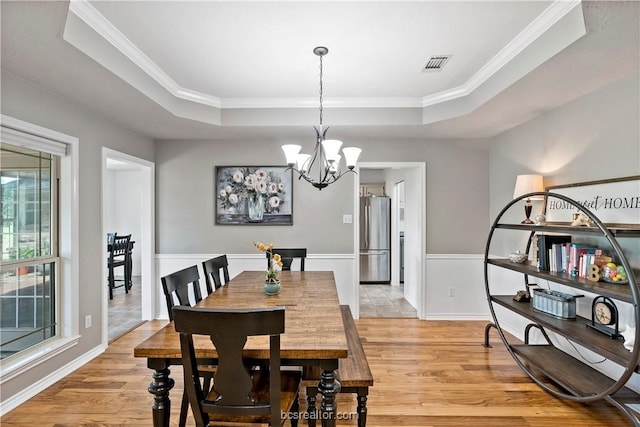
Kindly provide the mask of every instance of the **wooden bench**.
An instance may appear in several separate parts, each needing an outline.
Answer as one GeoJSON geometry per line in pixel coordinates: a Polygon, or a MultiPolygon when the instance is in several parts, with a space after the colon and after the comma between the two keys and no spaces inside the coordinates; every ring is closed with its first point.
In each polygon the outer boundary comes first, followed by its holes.
{"type": "MultiPolygon", "coordinates": [[[[369,386],[373,386],[374,381],[350,308],[348,305],[340,305],[348,344],[349,356],[339,360],[339,365],[337,376],[341,385],[340,393],[353,393],[357,394],[357,404],[358,426],[362,427],[366,426],[366,421],[367,411],[366,404],[369,386]]],[[[317,414],[316,401],[316,396],[318,392],[318,384],[319,376],[316,372],[317,377],[303,381],[303,385],[306,389],[308,408],[307,406],[308,418],[310,427],[315,427],[316,421],[313,414],[317,414]]]]}

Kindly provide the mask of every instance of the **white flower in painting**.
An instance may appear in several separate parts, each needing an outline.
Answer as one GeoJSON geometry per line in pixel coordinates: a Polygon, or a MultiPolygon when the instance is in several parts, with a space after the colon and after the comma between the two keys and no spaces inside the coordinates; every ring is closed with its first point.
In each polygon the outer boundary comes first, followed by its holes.
{"type": "Polygon", "coordinates": [[[234,205],[238,203],[239,200],[237,195],[235,194],[230,194],[228,199],[230,204],[234,205]]]}
{"type": "Polygon", "coordinates": [[[275,182],[270,182],[268,186],[268,190],[270,194],[273,194],[278,192],[278,184],[274,183],[275,182]]]}
{"type": "Polygon", "coordinates": [[[221,189],[219,193],[219,197],[224,199],[226,197],[227,193],[228,192],[224,189],[221,189]]]}
{"type": "Polygon", "coordinates": [[[259,192],[262,194],[264,194],[265,193],[267,189],[267,185],[265,181],[263,180],[258,180],[255,187],[257,189],[255,190],[259,192]]]}
{"type": "Polygon", "coordinates": [[[246,188],[251,190],[255,189],[256,181],[256,176],[253,174],[249,174],[245,179],[244,181],[245,185],[246,188]]]}
{"type": "Polygon", "coordinates": [[[278,208],[280,203],[280,198],[277,196],[273,196],[269,199],[269,203],[272,208],[278,208]]]}
{"type": "Polygon", "coordinates": [[[255,171],[255,176],[260,180],[265,180],[267,176],[267,175],[266,171],[262,169],[259,169],[255,171]]]}
{"type": "Polygon", "coordinates": [[[225,189],[226,193],[231,194],[233,191],[232,187],[230,186],[232,185],[227,185],[226,187],[225,185],[224,191],[225,189]]]}
{"type": "Polygon", "coordinates": [[[237,170],[233,175],[233,181],[237,183],[241,183],[243,181],[244,177],[243,173],[239,170],[237,170]]]}
{"type": "Polygon", "coordinates": [[[285,187],[284,185],[285,184],[281,182],[279,183],[278,184],[278,191],[283,191],[285,187]]]}

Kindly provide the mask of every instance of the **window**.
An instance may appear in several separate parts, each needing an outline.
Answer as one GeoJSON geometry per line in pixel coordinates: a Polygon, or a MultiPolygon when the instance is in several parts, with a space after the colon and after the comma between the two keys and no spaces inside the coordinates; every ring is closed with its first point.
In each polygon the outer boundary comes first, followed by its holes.
{"type": "Polygon", "coordinates": [[[56,298],[58,294],[56,268],[58,261],[56,208],[58,156],[45,152],[3,142],[0,146],[0,204],[2,214],[0,218],[0,360],[31,347],[57,335],[58,327],[56,298]]]}

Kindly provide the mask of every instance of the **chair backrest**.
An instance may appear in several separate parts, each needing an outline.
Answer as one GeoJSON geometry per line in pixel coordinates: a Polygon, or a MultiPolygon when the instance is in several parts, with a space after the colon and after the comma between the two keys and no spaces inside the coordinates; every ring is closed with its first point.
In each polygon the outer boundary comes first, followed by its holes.
{"type": "Polygon", "coordinates": [[[166,301],[169,318],[173,321],[173,312],[172,310],[175,305],[174,296],[178,299],[178,305],[185,306],[190,306],[189,293],[190,289],[193,293],[195,304],[203,299],[202,298],[199,281],[198,267],[194,265],[168,275],[161,278],[162,286],[166,301]]]}
{"type": "Polygon", "coordinates": [[[228,262],[226,255],[222,255],[217,257],[207,260],[202,263],[203,269],[205,276],[207,292],[211,294],[215,289],[219,289],[222,285],[220,274],[220,269],[223,272],[224,284],[229,283],[228,262]],[[212,287],[211,279],[213,279],[213,285],[212,287]]]}
{"type": "MultiPolygon", "coordinates": [[[[279,254],[283,263],[282,270],[291,270],[293,259],[300,259],[300,271],[305,271],[305,261],[307,254],[307,248],[274,248],[272,251],[273,254],[279,254]]],[[[267,253],[268,266],[269,268],[270,259],[270,255],[271,254],[267,253]]]]}
{"type": "Polygon", "coordinates": [[[129,254],[130,246],[131,234],[127,235],[117,235],[117,233],[114,233],[113,240],[110,246],[109,257],[109,262],[113,262],[115,258],[120,257],[125,257],[129,254]]]}
{"type": "Polygon", "coordinates": [[[175,329],[180,335],[180,339],[185,383],[184,387],[197,425],[209,425],[209,414],[259,416],[271,415],[271,426],[280,425],[280,335],[285,331],[285,307],[275,307],[260,309],[218,309],[175,306],[173,312],[175,329]],[[259,396],[254,399],[250,395],[254,384],[242,356],[242,351],[248,336],[270,335],[269,396],[259,396]],[[193,341],[193,335],[208,335],[217,352],[219,361],[213,382],[213,393],[202,389],[193,341]]]}

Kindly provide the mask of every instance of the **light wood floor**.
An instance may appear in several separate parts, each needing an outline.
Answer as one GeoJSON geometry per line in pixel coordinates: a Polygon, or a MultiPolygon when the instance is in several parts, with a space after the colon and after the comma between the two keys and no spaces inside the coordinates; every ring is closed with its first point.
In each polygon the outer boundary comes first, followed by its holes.
{"type": "MultiPolygon", "coordinates": [[[[604,403],[585,405],[556,399],[536,386],[517,367],[493,331],[491,350],[481,346],[485,322],[457,321],[422,321],[415,319],[372,319],[358,319],[358,326],[376,383],[370,390],[368,427],[408,426],[482,426],[493,427],[506,426],[563,427],[620,426],[631,425],[619,411],[604,403]]],[[[0,419],[1,427],[55,426],[151,426],[151,395],[146,391],[152,375],[144,360],[133,358],[133,348],[146,337],[165,324],[165,320],[148,322],[113,342],[105,353],[0,419]]],[[[181,369],[175,366],[171,371],[177,385],[172,392],[172,426],[176,425],[182,386],[181,369]]],[[[338,412],[354,412],[355,400],[351,395],[341,394],[338,400],[338,412]]],[[[355,420],[339,421],[338,425],[357,425],[355,420]]],[[[189,424],[194,425],[190,415],[189,424]]]]}

